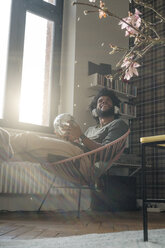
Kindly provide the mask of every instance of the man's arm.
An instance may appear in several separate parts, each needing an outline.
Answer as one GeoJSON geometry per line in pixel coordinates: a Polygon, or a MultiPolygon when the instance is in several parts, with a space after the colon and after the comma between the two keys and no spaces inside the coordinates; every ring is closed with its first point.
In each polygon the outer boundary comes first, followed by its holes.
{"type": "Polygon", "coordinates": [[[98,148],[102,146],[103,145],[90,139],[86,136],[83,134],[80,136],[80,138],[82,142],[89,150],[93,150],[98,148]]]}
{"type": "Polygon", "coordinates": [[[77,139],[81,139],[81,140],[85,147],[86,147],[90,150],[93,150],[105,145],[115,140],[120,137],[125,133],[128,131],[128,126],[124,121],[119,119],[119,120],[115,122],[115,124],[110,127],[109,130],[109,131],[106,136],[102,141],[103,142],[99,143],[85,136],[81,130],[80,126],[78,124],[75,126],[70,125],[70,126],[68,129],[68,136],[70,141],[72,141],[77,139]]]}
{"type": "Polygon", "coordinates": [[[86,147],[90,150],[93,150],[98,148],[102,146],[103,145],[90,139],[84,135],[79,125],[77,123],[77,126],[72,126],[72,124],[68,130],[69,138],[70,142],[71,141],[79,139],[81,139],[81,141],[84,145],[86,147]]]}

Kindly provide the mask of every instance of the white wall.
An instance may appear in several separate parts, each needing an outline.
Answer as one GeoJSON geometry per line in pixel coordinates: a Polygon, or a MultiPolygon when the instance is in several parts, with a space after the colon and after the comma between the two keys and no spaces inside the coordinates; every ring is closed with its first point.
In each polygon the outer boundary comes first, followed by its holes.
{"type": "MultiPolygon", "coordinates": [[[[98,17],[98,13],[93,13],[85,16],[83,12],[86,7],[78,5],[72,6],[73,0],[64,0],[63,42],[62,47],[61,95],[61,104],[58,112],[68,112],[74,115],[76,119],[83,129],[84,130],[94,122],[87,110],[89,102],[88,96],[92,93],[89,89],[88,76],[88,61],[98,64],[102,63],[111,64],[114,70],[116,64],[120,58],[120,54],[114,55],[109,55],[109,43],[113,43],[124,48],[128,46],[128,39],[125,38],[124,33],[118,24],[119,21],[109,17],[100,19],[98,17]]],[[[128,16],[128,10],[129,0],[105,0],[106,5],[111,11],[119,16],[124,17],[128,16]]],[[[81,2],[88,2],[88,0],[81,0],[81,2]]]]}
{"type": "Polygon", "coordinates": [[[73,1],[69,0],[64,0],[63,26],[62,39],[62,50],[61,71],[61,78],[60,82],[61,86],[61,102],[59,108],[59,113],[67,112],[73,114],[73,110],[74,90],[74,86],[75,58],[75,50],[76,28],[76,8],[73,7],[71,3],[73,1]]]}

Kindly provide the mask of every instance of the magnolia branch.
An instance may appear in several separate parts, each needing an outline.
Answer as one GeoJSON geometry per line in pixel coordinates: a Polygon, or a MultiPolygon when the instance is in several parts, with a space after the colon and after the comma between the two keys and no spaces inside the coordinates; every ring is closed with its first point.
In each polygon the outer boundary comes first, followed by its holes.
{"type": "MultiPolygon", "coordinates": [[[[107,16],[112,17],[118,20],[123,22],[124,23],[129,26],[137,32],[142,36],[145,38],[147,38],[147,36],[139,30],[137,29],[129,23],[127,22],[122,18],[121,18],[108,10],[107,8],[102,8],[94,4],[85,3],[79,2],[73,2],[73,5],[81,5],[88,6],[94,8],[96,8],[98,11],[96,11],[97,13],[99,10],[104,12],[107,16]]],[[[85,10],[86,15],[87,14],[91,12],[94,12],[92,11],[85,10]]]]}
{"type": "Polygon", "coordinates": [[[156,11],[152,5],[145,3],[139,0],[132,0],[138,5],[140,5],[144,7],[144,8],[148,8],[149,9],[156,13],[156,14],[161,20],[165,22],[165,17],[163,17],[160,13],[156,11]]]}
{"type": "Polygon", "coordinates": [[[156,17],[160,19],[160,21],[155,23],[145,22],[141,17],[142,13],[137,9],[135,7],[135,13],[133,14],[129,12],[129,16],[125,18],[122,18],[113,13],[106,8],[104,2],[100,0],[100,6],[96,6],[95,1],[88,0],[93,3],[73,2],[73,5],[83,5],[94,9],[90,10],[84,10],[84,14],[99,12],[99,18],[101,19],[102,17],[106,18],[107,16],[112,17],[118,20],[120,26],[121,24],[121,29],[125,29],[125,35],[130,37],[134,39],[134,45],[128,49],[119,47],[115,45],[110,44],[110,48],[113,50],[108,54],[113,54],[117,52],[121,52],[126,51],[120,60],[115,67],[121,67],[113,76],[109,75],[110,79],[111,78],[118,76],[128,80],[134,75],[132,74],[138,75],[138,72],[136,68],[141,65],[136,62],[143,57],[155,44],[161,45],[165,45],[165,38],[161,38],[155,28],[159,24],[165,22],[165,18],[159,13],[154,9],[152,5],[145,3],[140,0],[131,0],[135,3],[151,10],[156,13],[156,17]]]}

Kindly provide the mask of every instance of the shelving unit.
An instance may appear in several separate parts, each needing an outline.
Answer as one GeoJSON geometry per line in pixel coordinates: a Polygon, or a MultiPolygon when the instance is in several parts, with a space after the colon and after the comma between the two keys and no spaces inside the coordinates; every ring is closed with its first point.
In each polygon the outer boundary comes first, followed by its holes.
{"type": "Polygon", "coordinates": [[[99,85],[93,85],[91,84],[90,88],[92,88],[96,90],[99,90],[105,87],[109,88],[108,89],[112,90],[117,94],[122,97],[133,98],[137,97],[136,96],[131,94],[126,93],[112,88],[107,87],[108,86],[104,86],[97,84],[99,85]]]}

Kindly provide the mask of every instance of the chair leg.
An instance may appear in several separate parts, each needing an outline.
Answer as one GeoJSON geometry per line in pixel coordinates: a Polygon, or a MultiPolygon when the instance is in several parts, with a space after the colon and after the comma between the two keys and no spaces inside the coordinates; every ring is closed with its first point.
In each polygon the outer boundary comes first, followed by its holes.
{"type": "Polygon", "coordinates": [[[81,197],[81,188],[79,188],[79,192],[78,203],[78,207],[77,218],[80,218],[80,211],[81,197]]]}
{"type": "Polygon", "coordinates": [[[143,229],[144,241],[148,241],[148,219],[147,206],[146,197],[147,199],[146,194],[146,174],[145,157],[145,145],[142,144],[142,190],[143,196],[142,194],[143,204],[143,229]]]}
{"type": "Polygon", "coordinates": [[[49,194],[50,190],[55,182],[55,178],[56,178],[55,176],[51,184],[50,185],[50,186],[46,194],[41,203],[40,208],[39,206],[38,211],[39,213],[46,199],[49,194]]]}

